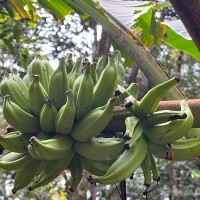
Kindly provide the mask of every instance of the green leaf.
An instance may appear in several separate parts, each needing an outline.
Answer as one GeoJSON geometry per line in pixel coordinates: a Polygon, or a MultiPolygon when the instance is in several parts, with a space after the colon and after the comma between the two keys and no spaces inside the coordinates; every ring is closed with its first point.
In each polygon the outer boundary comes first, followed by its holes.
{"type": "Polygon", "coordinates": [[[2,13],[0,13],[0,23],[5,22],[8,18],[8,16],[2,13]]]}
{"type": "Polygon", "coordinates": [[[23,48],[25,49],[22,49],[20,56],[20,66],[24,68],[28,68],[27,67],[29,63],[29,60],[30,56],[27,48],[23,48]]]}
{"type": "Polygon", "coordinates": [[[158,46],[160,46],[162,43],[162,39],[165,33],[165,26],[161,24],[159,20],[156,20],[155,15],[155,9],[152,9],[152,13],[150,27],[150,31],[149,33],[151,38],[152,35],[153,39],[153,43],[158,46]]]}
{"type": "Polygon", "coordinates": [[[164,36],[166,32],[167,38],[164,39],[164,42],[176,49],[181,50],[199,60],[200,56],[199,52],[195,45],[193,41],[182,35],[182,33],[187,33],[185,27],[180,28],[179,26],[182,21],[178,20],[179,22],[174,24],[173,28],[166,23],[156,21],[155,16],[152,9],[160,9],[164,7],[170,7],[171,5],[169,1],[152,4],[152,2],[146,1],[141,1],[119,0],[98,0],[99,4],[107,11],[109,12],[110,18],[115,20],[124,28],[134,32],[135,35],[140,35],[140,40],[149,48],[153,43],[157,45],[161,45],[163,38],[163,34],[164,36]]]}
{"type": "Polygon", "coordinates": [[[165,24],[166,28],[167,37],[164,40],[165,43],[172,47],[187,53],[195,58],[195,59],[200,60],[200,55],[199,51],[196,46],[192,39],[190,37],[188,33],[180,20],[176,20],[176,21],[162,23],[165,24]]]}
{"type": "Polygon", "coordinates": [[[134,28],[140,31],[137,32],[141,32],[141,34],[140,38],[143,44],[145,44],[148,48],[152,44],[154,39],[152,35],[150,33],[150,26],[152,19],[152,9],[149,9],[148,12],[145,13],[138,18],[137,21],[133,27],[134,28]]]}
{"type": "Polygon", "coordinates": [[[89,15],[74,3],[70,0],[64,0],[68,6],[70,6],[76,13],[80,15],[82,19],[86,19],[89,15]]]}
{"type": "Polygon", "coordinates": [[[131,27],[133,27],[139,17],[148,11],[153,5],[153,3],[149,1],[133,1],[115,0],[98,0],[100,6],[108,12],[111,13],[109,14],[124,26],[122,27],[126,27],[127,29],[131,29],[131,27]]]}
{"type": "Polygon", "coordinates": [[[59,22],[64,19],[65,16],[71,14],[74,10],[69,6],[62,0],[55,0],[57,1],[53,0],[38,0],[38,3],[45,9],[53,15],[58,22],[59,22]]]}
{"type": "Polygon", "coordinates": [[[5,3],[4,6],[7,12],[10,17],[17,20],[18,18],[19,20],[19,16],[16,10],[9,1],[5,3]]]}
{"type": "Polygon", "coordinates": [[[30,9],[30,5],[31,5],[29,0],[11,0],[9,1],[16,10],[22,19],[30,19],[34,20],[33,16],[32,18],[34,12],[35,11],[30,9]]]}
{"type": "Polygon", "coordinates": [[[15,54],[16,53],[16,49],[14,47],[12,43],[13,39],[13,37],[9,35],[7,37],[6,35],[3,39],[3,43],[4,42],[6,46],[12,54],[15,54]]]}
{"type": "Polygon", "coordinates": [[[20,41],[20,37],[22,29],[21,23],[19,22],[15,24],[13,28],[13,36],[17,43],[20,41]]]}

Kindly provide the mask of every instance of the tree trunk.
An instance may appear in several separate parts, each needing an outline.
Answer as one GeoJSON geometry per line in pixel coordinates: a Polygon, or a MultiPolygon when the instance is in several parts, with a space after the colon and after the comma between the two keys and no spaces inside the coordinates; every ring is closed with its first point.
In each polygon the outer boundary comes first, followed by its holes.
{"type": "Polygon", "coordinates": [[[93,59],[98,58],[103,55],[106,55],[107,56],[110,50],[111,45],[111,41],[110,37],[104,29],[102,29],[101,38],[98,42],[97,37],[97,24],[94,22],[95,23],[93,27],[94,31],[94,40],[92,48],[93,52],[92,50],[92,55],[93,59]]]}
{"type": "Polygon", "coordinates": [[[198,0],[191,0],[193,1],[185,0],[170,0],[171,3],[176,12],[179,16],[186,28],[189,33],[194,41],[196,45],[200,52],[200,50],[200,12],[199,13],[200,7],[200,1],[198,0]]]}

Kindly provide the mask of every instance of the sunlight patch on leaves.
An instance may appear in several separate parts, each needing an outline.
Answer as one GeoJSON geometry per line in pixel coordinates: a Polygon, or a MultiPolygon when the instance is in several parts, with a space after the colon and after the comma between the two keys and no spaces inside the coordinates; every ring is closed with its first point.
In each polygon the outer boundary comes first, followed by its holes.
{"type": "Polygon", "coordinates": [[[137,19],[143,14],[147,12],[152,6],[153,5],[152,2],[148,1],[131,1],[113,0],[109,0],[111,1],[105,0],[98,0],[99,3],[101,7],[111,14],[113,17],[120,21],[120,23],[124,25],[126,28],[130,29],[134,24],[136,19],[137,19]]]}

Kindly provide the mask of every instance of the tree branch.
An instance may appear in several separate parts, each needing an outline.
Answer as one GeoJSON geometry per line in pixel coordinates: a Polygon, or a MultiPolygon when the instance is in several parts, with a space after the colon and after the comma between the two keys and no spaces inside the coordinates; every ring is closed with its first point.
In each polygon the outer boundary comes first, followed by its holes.
{"type": "MultiPolygon", "coordinates": [[[[105,129],[105,132],[124,132],[125,130],[125,120],[128,116],[132,115],[123,107],[116,107],[114,111],[114,113],[113,117],[111,121],[105,129]]],[[[194,117],[193,129],[194,128],[200,128],[200,99],[190,99],[192,100],[188,100],[189,105],[194,117]]],[[[180,100],[175,100],[171,101],[161,101],[159,106],[158,110],[180,110],[180,100]]]]}

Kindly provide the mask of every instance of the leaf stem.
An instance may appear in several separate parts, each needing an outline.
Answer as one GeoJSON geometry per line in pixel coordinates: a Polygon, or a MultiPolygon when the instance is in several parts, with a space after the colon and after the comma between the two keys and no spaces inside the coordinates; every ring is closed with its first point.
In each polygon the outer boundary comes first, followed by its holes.
{"type": "MultiPolygon", "coordinates": [[[[168,75],[162,67],[150,53],[148,49],[141,43],[139,39],[129,31],[126,29],[125,31],[123,26],[120,26],[119,22],[118,22],[112,18],[112,23],[108,18],[103,12],[100,6],[101,5],[98,5],[98,9],[95,5],[91,0],[83,1],[85,0],[71,0],[77,5],[88,13],[95,21],[103,26],[103,27],[114,40],[121,46],[134,61],[149,80],[153,86],[154,85],[164,82],[170,77],[168,75]]],[[[176,87],[172,87],[174,88],[170,89],[166,96],[167,99],[181,99],[184,97],[183,93],[176,87]]],[[[109,13],[110,18],[111,20],[111,16],[109,13]]],[[[104,12],[106,12],[105,9],[104,12]]]]}

